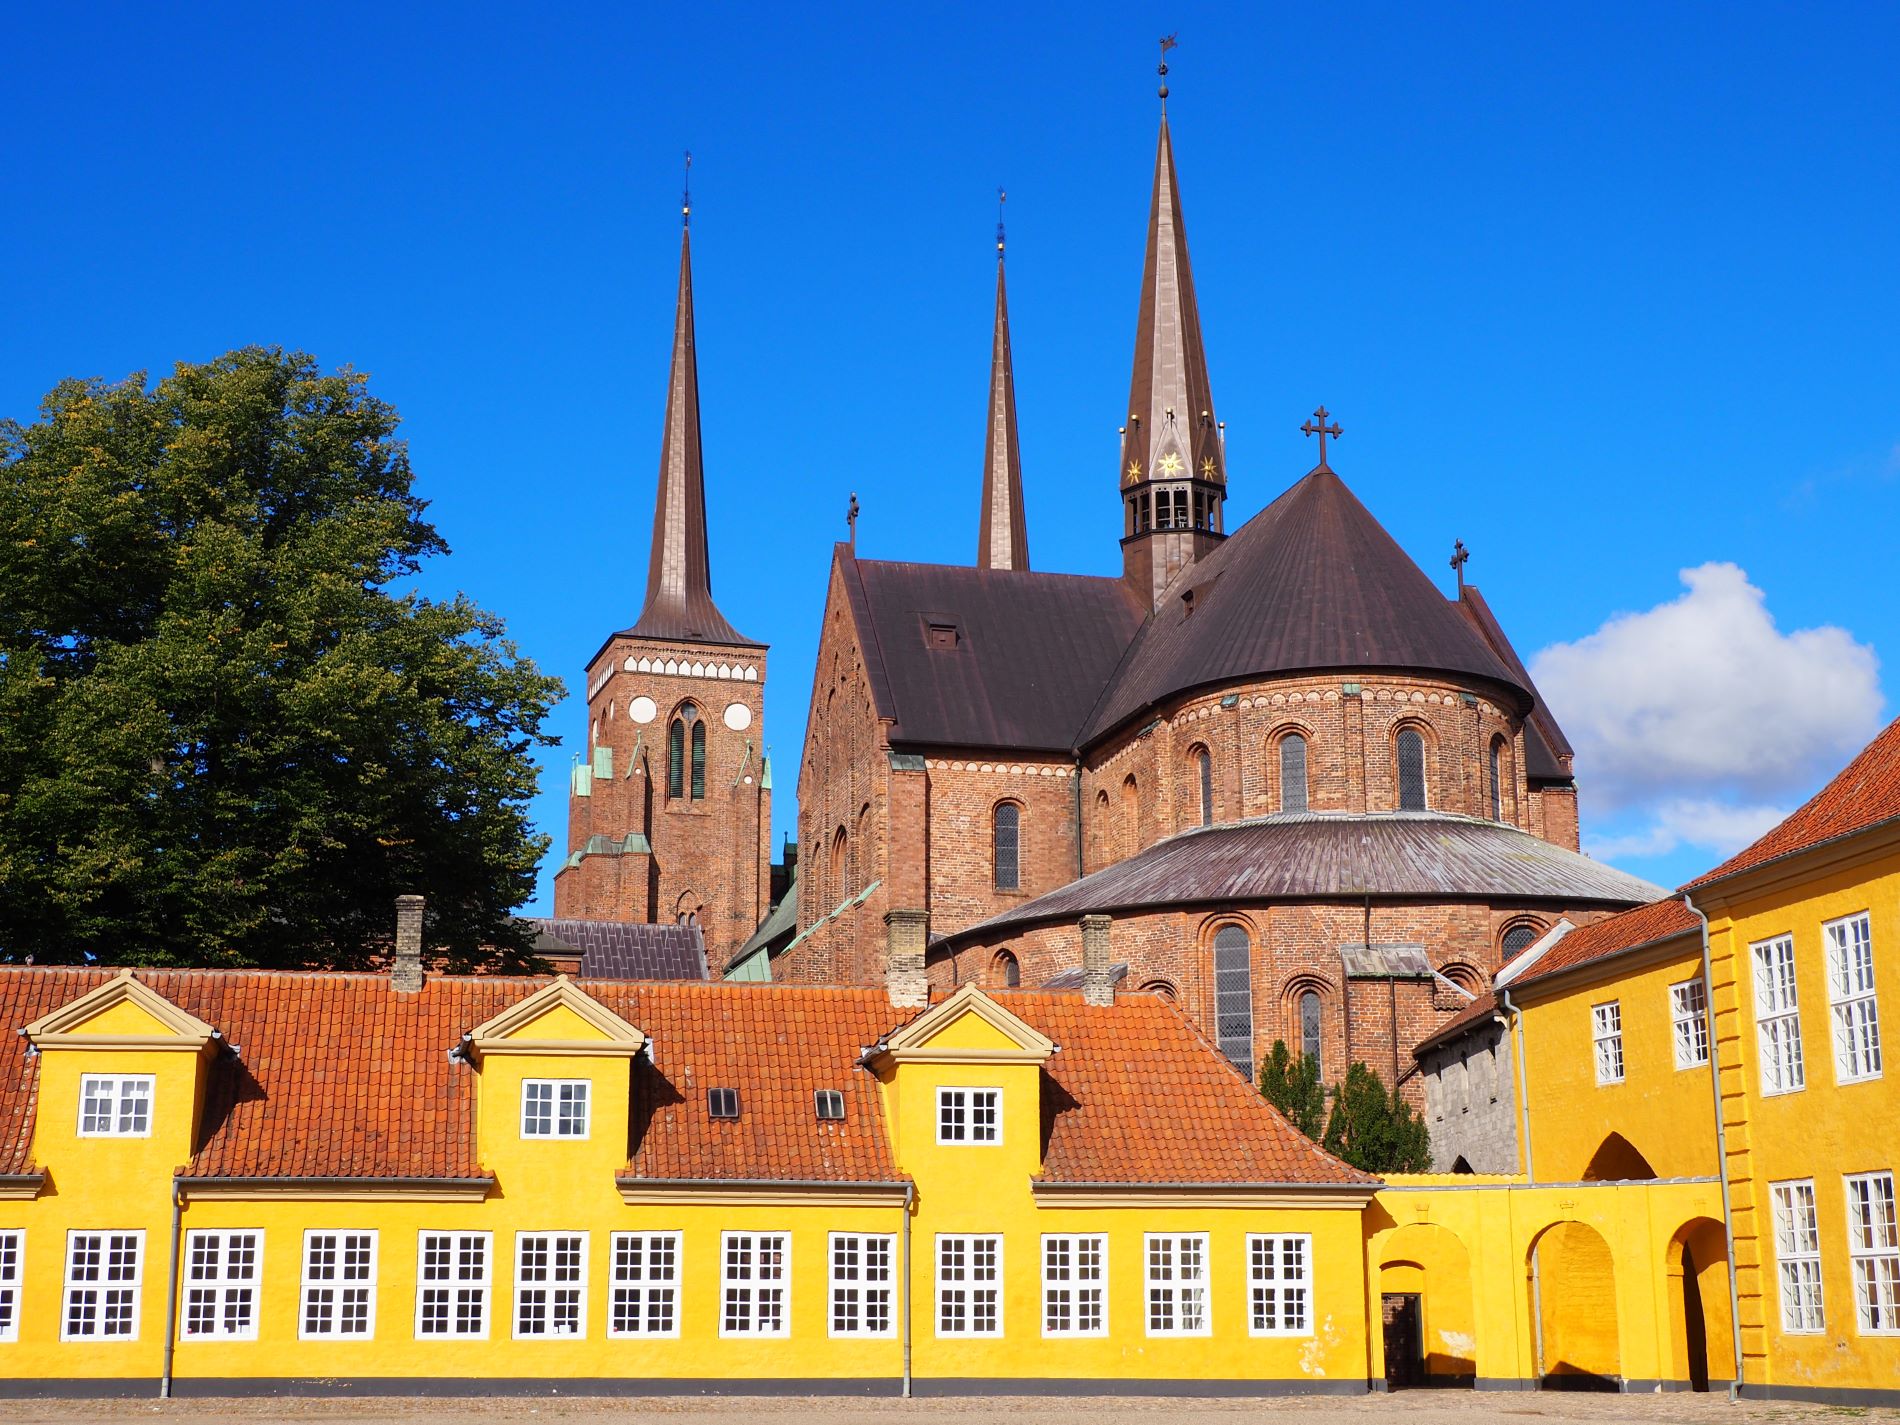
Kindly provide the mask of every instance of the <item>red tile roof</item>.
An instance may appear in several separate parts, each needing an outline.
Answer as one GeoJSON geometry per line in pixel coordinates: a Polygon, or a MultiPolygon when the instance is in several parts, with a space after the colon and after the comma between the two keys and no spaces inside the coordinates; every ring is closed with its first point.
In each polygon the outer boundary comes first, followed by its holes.
{"type": "Polygon", "coordinates": [[[1495,993],[1487,991],[1434,1030],[1414,1048],[1414,1057],[1422,1057],[1428,1050],[1459,1036],[1475,1025],[1492,1018],[1500,1012],[1498,1000],[1495,993]]]}
{"type": "Polygon", "coordinates": [[[1900,719],[1890,724],[1814,797],[1749,846],[1685,887],[1689,891],[1900,817],[1900,719]]]}
{"type": "Polygon", "coordinates": [[[1684,936],[1699,935],[1700,922],[1679,899],[1664,899],[1614,915],[1568,933],[1505,988],[1526,985],[1609,957],[1684,936]]]}

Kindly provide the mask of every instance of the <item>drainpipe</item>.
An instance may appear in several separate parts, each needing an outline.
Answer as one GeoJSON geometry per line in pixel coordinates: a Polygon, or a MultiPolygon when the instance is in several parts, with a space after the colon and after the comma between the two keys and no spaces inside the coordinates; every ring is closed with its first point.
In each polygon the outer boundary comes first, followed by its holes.
{"type": "Polygon", "coordinates": [[[915,1192],[915,1183],[907,1182],[903,1207],[902,1236],[902,1399],[912,1398],[912,1208],[915,1192]]]}
{"type": "Polygon", "coordinates": [[[1079,752],[1075,758],[1073,779],[1074,787],[1074,816],[1076,843],[1076,875],[1079,880],[1086,874],[1085,835],[1083,820],[1084,811],[1083,778],[1083,765],[1079,752]]]}
{"type": "Polygon", "coordinates": [[[1530,1122],[1528,1111],[1528,1086],[1521,1013],[1511,1002],[1508,989],[1501,987],[1497,991],[1500,1003],[1510,1017],[1510,1025],[1514,1026],[1514,1056],[1516,1060],[1521,1131],[1523,1139],[1524,1170],[1528,1185],[1535,1185],[1530,1122]]]}
{"type": "Polygon", "coordinates": [[[1714,1017],[1714,1003],[1708,919],[1685,891],[1683,904],[1700,921],[1701,971],[1705,1002],[1705,1023],[1709,1044],[1710,1079],[1718,1149],[1718,1173],[1721,1189],[1731,1317],[1734,1376],[1729,1387],[1729,1398],[1732,1403],[1740,1398],[1743,1376],[1742,1338],[1739,1311],[1739,1296],[1725,1127],[1721,1096],[1719,1054],[1714,1017]]]}
{"type": "Polygon", "coordinates": [[[175,1345],[177,1333],[177,1313],[182,1209],[184,1199],[181,1185],[175,1177],[172,1185],[166,1308],[166,1326],[159,1397],[166,1400],[172,1397],[175,1345]]]}

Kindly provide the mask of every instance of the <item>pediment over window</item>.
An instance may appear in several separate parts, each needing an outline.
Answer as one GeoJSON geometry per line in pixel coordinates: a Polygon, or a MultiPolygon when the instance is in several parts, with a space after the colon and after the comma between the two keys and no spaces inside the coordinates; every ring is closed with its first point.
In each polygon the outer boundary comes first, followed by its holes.
{"type": "Polygon", "coordinates": [[[937,1004],[886,1037],[880,1049],[896,1062],[1043,1063],[1057,1050],[1056,1044],[974,985],[967,984],[941,1003],[937,1004]]]}
{"type": "Polygon", "coordinates": [[[466,1039],[478,1055],[513,1054],[632,1057],[640,1053],[647,1041],[645,1033],[562,976],[473,1029],[466,1039]]]}
{"type": "Polygon", "coordinates": [[[168,1050],[199,1052],[220,1036],[214,1028],[151,990],[127,970],[26,1026],[22,1033],[36,1049],[66,1048],[168,1050]]]}

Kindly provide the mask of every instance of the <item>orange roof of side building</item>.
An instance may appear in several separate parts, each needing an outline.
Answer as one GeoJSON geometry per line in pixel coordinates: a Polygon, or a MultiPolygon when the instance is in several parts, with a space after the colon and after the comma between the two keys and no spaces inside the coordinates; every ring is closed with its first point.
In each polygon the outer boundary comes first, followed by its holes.
{"type": "Polygon", "coordinates": [[[1658,900],[1611,916],[1565,934],[1520,973],[1502,982],[1507,989],[1517,988],[1629,952],[1653,946],[1688,934],[1699,934],[1700,921],[1678,898],[1658,900]]]}

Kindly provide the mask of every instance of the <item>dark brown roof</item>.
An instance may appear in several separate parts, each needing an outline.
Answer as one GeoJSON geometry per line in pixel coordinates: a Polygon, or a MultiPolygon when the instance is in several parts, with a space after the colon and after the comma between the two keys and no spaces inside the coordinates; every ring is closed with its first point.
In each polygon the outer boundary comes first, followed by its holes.
{"type": "Polygon", "coordinates": [[[1177,591],[1193,588],[1192,605],[1171,593],[1143,627],[1087,723],[1082,741],[1093,742],[1180,692],[1248,677],[1305,671],[1336,670],[1349,676],[1374,669],[1450,672],[1498,683],[1530,707],[1532,692],[1503,662],[1331,470],[1319,466],[1182,575],[1177,591]]]}
{"type": "Polygon", "coordinates": [[[578,953],[581,957],[578,973],[581,977],[623,980],[706,980],[709,976],[701,927],[671,923],[650,924],[578,919],[530,918],[528,922],[538,932],[533,949],[537,954],[578,953]]]}
{"type": "Polygon", "coordinates": [[[1573,748],[1541,696],[1507,636],[1477,586],[1466,584],[1454,606],[1469,620],[1491,650],[1497,655],[1520,685],[1531,693],[1535,703],[1526,722],[1526,775],[1532,782],[1566,782],[1574,779],[1563,760],[1574,756],[1573,748]]]}
{"type": "Polygon", "coordinates": [[[1518,988],[1607,958],[1692,935],[1699,950],[1700,921],[1678,898],[1660,899],[1568,932],[1533,962],[1507,980],[1507,988],[1518,988]]]}
{"type": "Polygon", "coordinates": [[[1085,914],[1181,905],[1242,903],[1372,896],[1625,905],[1655,899],[1662,888],[1504,825],[1438,813],[1394,813],[1359,816],[1320,813],[1279,815],[1180,833],[1118,863],[945,938],[956,943],[1003,928],[1045,921],[1065,921],[1085,914]]]}
{"type": "Polygon", "coordinates": [[[1072,749],[1084,719],[1141,621],[1143,610],[1121,579],[966,567],[860,560],[842,545],[837,551],[879,714],[895,720],[889,736],[893,745],[983,747],[1065,752],[1072,749]],[[955,647],[934,650],[928,642],[932,622],[954,627],[955,647]]]}
{"type": "Polygon", "coordinates": [[[1749,846],[1684,888],[1692,890],[1900,817],[1900,720],[1895,720],[1814,797],[1749,846]]]}

